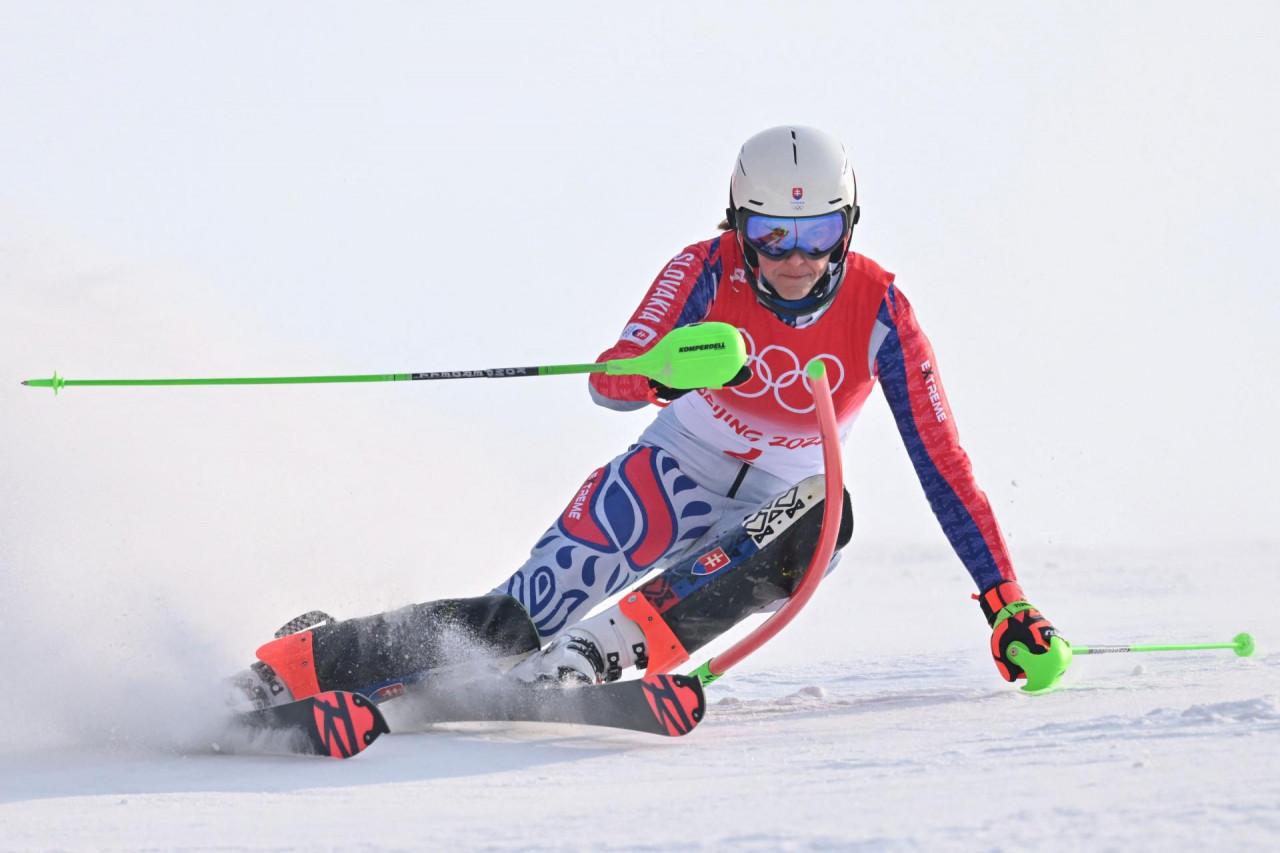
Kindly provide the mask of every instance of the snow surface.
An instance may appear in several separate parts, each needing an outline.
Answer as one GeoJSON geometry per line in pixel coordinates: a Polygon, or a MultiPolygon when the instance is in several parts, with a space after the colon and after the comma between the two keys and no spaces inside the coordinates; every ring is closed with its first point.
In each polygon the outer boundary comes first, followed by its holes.
{"type": "MultiPolygon", "coordinates": [[[[999,681],[983,653],[984,628],[976,607],[946,583],[944,593],[919,589],[919,575],[949,571],[948,558],[876,563],[899,570],[871,597],[846,563],[783,639],[790,665],[746,665],[710,688],[707,720],[686,738],[670,740],[592,728],[525,724],[457,724],[388,736],[349,761],[213,754],[192,735],[155,734],[142,704],[118,691],[77,712],[99,718],[92,736],[58,746],[0,754],[0,849],[674,849],[1274,849],[1280,838],[1280,633],[1268,611],[1275,599],[1248,598],[1228,613],[1204,613],[1191,637],[1181,610],[1194,612],[1214,579],[1153,592],[1123,561],[1073,594],[1045,589],[1048,613],[1081,641],[1225,640],[1237,628],[1253,628],[1261,651],[1249,660],[1224,652],[1102,656],[1077,659],[1063,690],[1029,697],[999,681]],[[847,611],[846,655],[802,665],[814,627],[841,597],[847,611]]],[[[1251,566],[1243,580],[1275,593],[1272,550],[1217,551],[1221,565],[1251,566]]],[[[1170,576],[1215,558],[1199,553],[1167,566],[1170,576]]]]}

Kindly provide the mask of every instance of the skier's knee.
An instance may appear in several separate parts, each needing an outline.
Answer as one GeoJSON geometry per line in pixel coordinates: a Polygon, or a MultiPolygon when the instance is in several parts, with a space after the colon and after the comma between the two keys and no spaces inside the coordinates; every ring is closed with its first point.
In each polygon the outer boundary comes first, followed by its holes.
{"type": "MultiPolygon", "coordinates": [[[[579,624],[574,630],[588,631],[599,647],[604,664],[602,680],[613,680],[620,669],[632,665],[654,672],[668,672],[685,661],[692,652],[724,633],[744,618],[788,597],[812,561],[823,519],[825,503],[825,482],[821,476],[807,479],[774,498],[699,553],[695,553],[629,593],[616,606],[579,624]]],[[[838,545],[849,542],[853,526],[850,500],[845,492],[838,545]]]]}

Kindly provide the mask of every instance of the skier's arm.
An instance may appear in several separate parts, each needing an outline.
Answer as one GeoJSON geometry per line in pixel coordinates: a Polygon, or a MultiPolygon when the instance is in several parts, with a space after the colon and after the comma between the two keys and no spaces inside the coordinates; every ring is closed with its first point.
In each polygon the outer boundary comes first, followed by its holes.
{"type": "Polygon", "coordinates": [[[1069,662],[1061,640],[1055,643],[1056,629],[1037,609],[1028,603],[1013,570],[1008,550],[987,497],[977,485],[967,454],[963,451],[930,345],[919,326],[907,299],[891,285],[880,308],[869,354],[909,454],[933,510],[943,530],[980,590],[979,603],[992,631],[991,654],[1002,677],[1009,681],[1026,678],[1029,689],[1046,688],[1054,684],[1069,662]]]}
{"type": "MultiPolygon", "coordinates": [[[[704,243],[686,249],[671,260],[658,275],[622,332],[616,344],[599,355],[597,362],[636,356],[646,351],[663,336],[675,328],[704,320],[714,299],[719,277],[719,261],[713,263],[704,243]]],[[[598,404],[618,411],[628,411],[641,408],[654,400],[652,387],[645,377],[591,374],[589,387],[593,400],[598,404]]]]}
{"type": "Polygon", "coordinates": [[[980,590],[986,590],[1003,580],[1016,580],[1008,550],[988,499],[975,480],[969,459],[960,444],[957,429],[939,376],[933,351],[904,295],[891,285],[879,309],[874,340],[880,341],[872,361],[900,433],[932,509],[945,534],[980,590]]]}

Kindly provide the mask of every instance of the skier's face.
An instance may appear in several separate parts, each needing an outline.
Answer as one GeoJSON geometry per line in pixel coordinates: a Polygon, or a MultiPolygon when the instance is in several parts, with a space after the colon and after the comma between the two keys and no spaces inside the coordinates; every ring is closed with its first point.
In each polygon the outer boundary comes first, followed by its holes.
{"type": "Polygon", "coordinates": [[[797,251],[780,260],[773,260],[762,254],[758,255],[760,271],[764,277],[783,299],[795,300],[804,298],[827,269],[829,259],[825,257],[816,260],[805,257],[801,252],[797,251]]]}

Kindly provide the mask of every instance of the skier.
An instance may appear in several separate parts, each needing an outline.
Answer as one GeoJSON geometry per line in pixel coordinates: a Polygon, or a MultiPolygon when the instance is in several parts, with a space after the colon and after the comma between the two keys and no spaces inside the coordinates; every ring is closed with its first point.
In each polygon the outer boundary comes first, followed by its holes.
{"type": "MultiPolygon", "coordinates": [[[[815,128],[783,125],[754,135],[741,147],[730,182],[730,202],[719,236],[687,246],[663,268],[603,360],[638,356],[673,328],[708,320],[724,321],[740,329],[749,352],[747,367],[727,387],[678,391],[639,376],[591,375],[589,392],[597,404],[616,410],[662,407],[635,445],[588,476],[518,570],[485,597],[426,603],[361,619],[287,626],[237,681],[260,707],[325,689],[347,689],[384,699],[427,671],[456,662],[459,632],[492,657],[520,657],[509,675],[526,682],[599,684],[617,679],[630,666],[665,672],[752,612],[774,606],[788,595],[817,538],[823,493],[821,449],[805,365],[815,357],[824,361],[843,438],[878,380],[935,516],[980,593],[975,596],[992,630],[991,653],[1003,679],[1026,678],[1010,646],[1018,641],[1034,656],[1048,651],[1056,630],[1024,597],[997,521],[962,448],[932,350],[894,276],[848,247],[860,214],[855,176],[841,142],[815,128]],[[596,606],[659,568],[661,573],[601,613],[584,619],[596,606]]],[[[847,495],[840,545],[852,534],[847,495]]]]}

